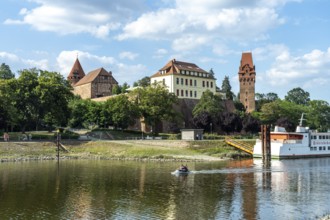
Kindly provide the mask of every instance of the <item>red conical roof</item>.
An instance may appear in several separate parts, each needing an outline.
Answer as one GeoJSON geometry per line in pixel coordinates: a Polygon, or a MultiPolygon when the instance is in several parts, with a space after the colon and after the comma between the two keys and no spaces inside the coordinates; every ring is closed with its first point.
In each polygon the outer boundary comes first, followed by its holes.
{"type": "Polygon", "coordinates": [[[78,59],[79,58],[77,58],[67,78],[73,85],[77,83],[80,79],[82,79],[85,75],[84,71],[78,59]]]}

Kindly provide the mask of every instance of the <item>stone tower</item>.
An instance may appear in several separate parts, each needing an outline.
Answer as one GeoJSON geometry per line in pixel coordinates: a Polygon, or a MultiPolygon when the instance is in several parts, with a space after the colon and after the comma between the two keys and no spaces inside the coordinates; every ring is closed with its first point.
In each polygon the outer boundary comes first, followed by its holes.
{"type": "Polygon", "coordinates": [[[240,88],[240,100],[246,109],[246,112],[251,112],[255,110],[255,75],[256,77],[255,67],[253,64],[252,53],[250,52],[243,52],[239,68],[239,73],[238,71],[239,76],[240,88]]]}
{"type": "Polygon", "coordinates": [[[75,62],[67,78],[68,82],[69,80],[71,84],[74,85],[81,79],[85,76],[84,70],[83,70],[81,65],[78,59],[78,57],[77,57],[75,62]]]}

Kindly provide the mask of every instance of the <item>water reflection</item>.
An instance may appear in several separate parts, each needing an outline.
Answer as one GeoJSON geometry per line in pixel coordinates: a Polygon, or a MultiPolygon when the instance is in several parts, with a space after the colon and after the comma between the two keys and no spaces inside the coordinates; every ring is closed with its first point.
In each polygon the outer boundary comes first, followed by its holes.
{"type": "Polygon", "coordinates": [[[328,213],[330,198],[327,194],[330,186],[328,182],[330,175],[330,158],[317,159],[273,161],[266,165],[260,160],[226,161],[207,163],[192,163],[188,164],[193,174],[174,176],[170,173],[179,165],[172,163],[108,161],[61,161],[58,165],[55,161],[15,163],[0,163],[0,213],[1,219],[148,219],[298,219],[314,218],[328,213]]]}

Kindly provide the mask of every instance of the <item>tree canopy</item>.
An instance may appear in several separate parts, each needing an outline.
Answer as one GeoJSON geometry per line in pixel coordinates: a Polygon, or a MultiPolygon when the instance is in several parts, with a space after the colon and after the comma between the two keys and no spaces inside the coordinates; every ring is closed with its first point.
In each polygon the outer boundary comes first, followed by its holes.
{"type": "Polygon", "coordinates": [[[215,117],[223,108],[221,102],[222,100],[220,96],[218,95],[213,94],[211,91],[207,90],[202,94],[201,98],[198,103],[194,108],[192,114],[193,112],[193,116],[197,116],[199,114],[203,112],[207,112],[211,117],[215,117]]]}
{"type": "Polygon", "coordinates": [[[285,97],[285,100],[296,104],[303,105],[307,105],[310,100],[310,96],[309,92],[305,91],[299,87],[298,87],[289,91],[285,97]]]}
{"type": "Polygon", "coordinates": [[[4,97],[3,101],[11,112],[5,111],[6,117],[6,125],[19,126],[22,131],[25,131],[26,127],[37,129],[39,125],[46,127],[55,125],[60,126],[66,126],[69,115],[68,102],[72,98],[71,87],[67,81],[60,74],[52,72],[43,71],[35,69],[26,69],[19,72],[19,76],[20,77],[2,81],[1,90],[2,96],[4,97]],[[12,117],[13,112],[15,113],[15,117],[12,117]]]}
{"type": "Polygon", "coordinates": [[[162,120],[166,120],[171,121],[175,118],[177,114],[172,106],[177,102],[177,98],[174,94],[169,92],[163,85],[159,84],[153,84],[146,87],[138,88],[132,92],[133,97],[135,97],[138,107],[140,114],[144,119],[147,124],[153,127],[153,131],[156,135],[158,131],[157,126],[162,120]]]}
{"type": "Polygon", "coordinates": [[[229,78],[228,76],[225,76],[224,80],[223,80],[221,89],[224,94],[225,92],[225,96],[227,97],[224,97],[228,100],[233,100],[234,95],[232,91],[231,92],[231,87],[230,83],[229,78]]]}
{"type": "Polygon", "coordinates": [[[8,65],[4,63],[2,63],[0,67],[0,79],[11,79],[15,77],[15,74],[13,73],[12,72],[9,66],[10,65],[8,65]]]}
{"type": "Polygon", "coordinates": [[[134,82],[133,86],[135,87],[139,86],[142,87],[146,87],[150,85],[150,77],[146,76],[136,82],[134,82]]]}

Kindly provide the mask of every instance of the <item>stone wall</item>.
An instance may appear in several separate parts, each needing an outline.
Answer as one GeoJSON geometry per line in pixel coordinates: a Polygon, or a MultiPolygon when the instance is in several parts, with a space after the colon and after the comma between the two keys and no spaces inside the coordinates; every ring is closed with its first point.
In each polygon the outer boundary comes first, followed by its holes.
{"type": "Polygon", "coordinates": [[[76,95],[78,95],[83,99],[85,99],[92,98],[91,89],[91,85],[89,82],[88,84],[78,85],[80,86],[75,86],[74,89],[73,93],[76,95]]]}

